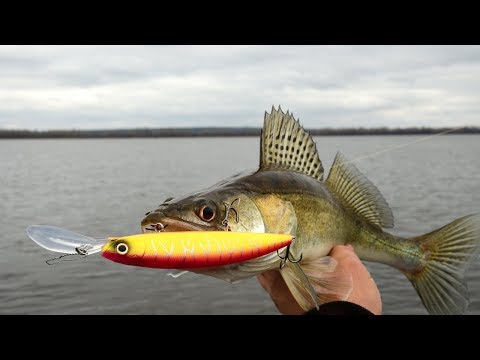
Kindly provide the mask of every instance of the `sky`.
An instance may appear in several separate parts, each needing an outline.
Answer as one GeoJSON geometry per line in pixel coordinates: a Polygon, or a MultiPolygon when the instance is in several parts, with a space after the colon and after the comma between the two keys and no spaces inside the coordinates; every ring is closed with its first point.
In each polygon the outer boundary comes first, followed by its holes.
{"type": "Polygon", "coordinates": [[[209,126],[262,127],[265,110],[269,112],[273,104],[292,111],[307,128],[384,127],[400,127],[423,126],[435,127],[480,126],[480,46],[384,46],[0,46],[0,129],[90,129],[209,126]]]}

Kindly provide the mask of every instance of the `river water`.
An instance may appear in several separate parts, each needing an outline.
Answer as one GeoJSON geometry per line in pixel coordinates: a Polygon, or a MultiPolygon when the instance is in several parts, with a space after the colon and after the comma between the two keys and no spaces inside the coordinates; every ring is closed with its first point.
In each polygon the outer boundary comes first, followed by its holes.
{"type": "MultiPolygon", "coordinates": [[[[76,139],[54,140],[0,140],[0,314],[278,314],[272,302],[254,278],[232,285],[216,279],[190,273],[177,279],[170,278],[165,270],[130,267],[110,262],[97,254],[81,260],[49,266],[44,262],[56,255],[39,247],[26,236],[25,229],[29,224],[51,224],[92,236],[124,235],[138,233],[144,213],[155,208],[166,198],[199,190],[242,170],[256,168],[258,164],[259,138],[169,138],[165,139],[76,139]]],[[[324,168],[328,171],[337,150],[352,159],[379,152],[374,156],[356,161],[356,165],[380,190],[392,208],[395,218],[394,234],[405,236],[419,235],[444,225],[461,216],[480,211],[480,135],[448,135],[413,144],[387,152],[382,150],[418,140],[420,136],[315,137],[324,168]]],[[[398,271],[385,265],[367,263],[381,291],[385,314],[427,314],[408,279],[398,271]]],[[[480,315],[480,265],[478,260],[467,273],[471,302],[467,313],[480,315]]]]}

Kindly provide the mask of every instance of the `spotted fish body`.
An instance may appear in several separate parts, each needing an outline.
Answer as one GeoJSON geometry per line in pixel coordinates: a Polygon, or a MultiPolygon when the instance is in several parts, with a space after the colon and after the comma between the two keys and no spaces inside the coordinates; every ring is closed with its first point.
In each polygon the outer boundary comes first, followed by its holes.
{"type": "MultiPolygon", "coordinates": [[[[352,289],[351,274],[328,255],[335,245],[350,244],[362,260],[379,262],[400,269],[413,284],[428,311],[433,314],[456,314],[464,312],[469,302],[464,274],[469,265],[477,258],[480,248],[480,215],[466,216],[428,234],[408,239],[398,237],[383,230],[393,227],[393,215],[386,201],[378,189],[353,165],[338,153],[325,180],[324,171],[313,139],[292,115],[273,108],[270,114],[266,113],[260,144],[260,165],[257,171],[240,174],[193,194],[167,200],[143,219],[141,224],[144,233],[158,223],[168,231],[194,230],[292,234],[296,239],[291,248],[292,261],[287,261],[280,272],[295,299],[304,310],[328,301],[348,299],[352,289]]],[[[213,269],[196,269],[195,272],[232,282],[254,276],[268,270],[279,269],[282,261],[274,252],[261,257],[213,269]]]]}
{"type": "Polygon", "coordinates": [[[102,247],[102,256],[112,261],[128,265],[156,268],[171,269],[188,269],[218,267],[250,260],[279,250],[291,244],[293,237],[288,234],[274,234],[260,233],[204,231],[200,232],[188,231],[181,232],[163,232],[135,235],[117,238],[110,238],[109,242],[102,247]]]}

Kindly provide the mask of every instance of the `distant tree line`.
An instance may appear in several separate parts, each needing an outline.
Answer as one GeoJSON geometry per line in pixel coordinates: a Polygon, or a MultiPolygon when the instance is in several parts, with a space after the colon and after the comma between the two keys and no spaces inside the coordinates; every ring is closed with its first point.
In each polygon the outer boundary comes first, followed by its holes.
{"type": "MultiPolygon", "coordinates": [[[[31,130],[18,130],[0,129],[0,139],[11,139],[60,138],[147,138],[170,137],[226,137],[253,136],[257,137],[261,134],[261,129],[248,127],[244,128],[235,128],[200,127],[196,128],[166,128],[150,129],[146,128],[128,129],[98,130],[47,130],[43,131],[31,130]]],[[[390,129],[385,127],[379,128],[348,128],[336,129],[328,128],[307,130],[314,136],[331,136],[354,135],[424,135],[435,134],[451,130],[454,128],[429,128],[425,127],[397,128],[390,129]]],[[[480,134],[480,128],[476,127],[465,127],[449,132],[452,134],[480,134]]]]}

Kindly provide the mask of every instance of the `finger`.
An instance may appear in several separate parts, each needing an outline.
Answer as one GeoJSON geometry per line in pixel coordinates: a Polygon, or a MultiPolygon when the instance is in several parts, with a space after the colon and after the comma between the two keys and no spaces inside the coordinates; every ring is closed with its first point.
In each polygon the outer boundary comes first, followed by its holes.
{"type": "Polygon", "coordinates": [[[274,286],[279,284],[277,283],[280,281],[281,275],[277,270],[272,270],[264,272],[258,275],[257,274],[257,278],[262,287],[270,294],[272,291],[272,287],[276,287],[274,286]]]}
{"type": "Polygon", "coordinates": [[[272,300],[280,313],[285,314],[302,314],[305,312],[298,304],[291,293],[283,278],[278,270],[271,270],[256,276],[261,285],[269,294],[272,300]]]}
{"type": "Polygon", "coordinates": [[[374,280],[369,272],[360,259],[355,253],[352,247],[348,245],[344,246],[339,245],[334,247],[330,253],[330,255],[338,261],[341,266],[347,269],[352,274],[353,289],[348,299],[350,301],[360,305],[366,308],[375,314],[381,314],[382,308],[381,296],[374,280]]]}
{"type": "Polygon", "coordinates": [[[349,245],[337,245],[333,247],[329,254],[331,256],[337,259],[346,257],[350,257],[353,253],[356,257],[356,255],[352,246],[353,245],[347,244],[349,245]]]}

